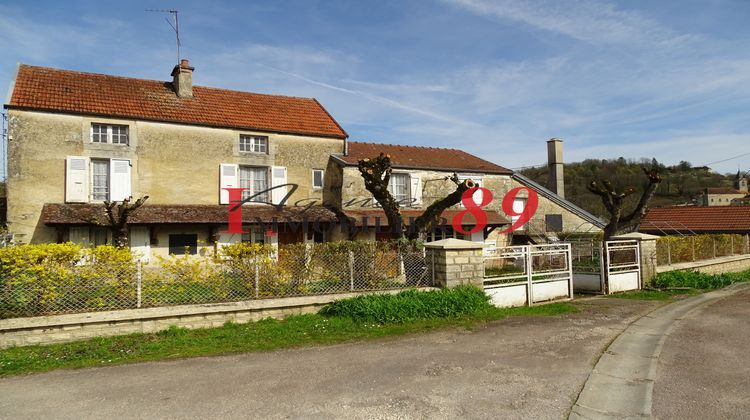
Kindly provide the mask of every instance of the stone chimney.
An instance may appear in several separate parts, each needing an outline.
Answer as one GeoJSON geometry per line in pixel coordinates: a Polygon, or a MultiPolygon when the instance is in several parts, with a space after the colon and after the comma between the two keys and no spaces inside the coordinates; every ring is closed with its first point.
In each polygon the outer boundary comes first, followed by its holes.
{"type": "Polygon", "coordinates": [[[182,59],[179,65],[175,66],[171,74],[173,77],[173,87],[178,97],[183,98],[193,98],[192,85],[192,74],[195,67],[191,67],[188,59],[182,59]]]}
{"type": "Polygon", "coordinates": [[[564,191],[563,158],[562,139],[553,138],[547,141],[548,161],[549,171],[549,181],[548,185],[549,189],[561,197],[565,198],[564,191]]]}

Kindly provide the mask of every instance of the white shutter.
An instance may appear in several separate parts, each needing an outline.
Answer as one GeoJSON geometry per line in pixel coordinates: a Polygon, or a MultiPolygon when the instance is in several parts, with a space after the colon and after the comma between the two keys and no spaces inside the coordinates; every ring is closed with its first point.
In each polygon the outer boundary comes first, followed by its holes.
{"type": "Polygon", "coordinates": [[[111,159],[110,164],[110,201],[123,201],[131,196],[131,165],[130,160],[120,159],[111,159]]]}
{"type": "MultiPolygon", "coordinates": [[[[525,208],[526,204],[526,198],[517,198],[514,199],[512,208],[514,213],[519,214],[523,212],[525,208]]],[[[520,216],[511,216],[511,224],[515,224],[519,220],[520,216]]],[[[525,225],[515,229],[515,231],[521,231],[525,230],[526,226],[525,225]]]]}
{"type": "Polygon", "coordinates": [[[411,206],[418,207],[422,205],[422,189],[421,176],[417,174],[410,174],[410,190],[411,206]]]}
{"type": "Polygon", "coordinates": [[[71,203],[85,203],[89,201],[89,160],[87,157],[73,156],[67,156],[66,161],[65,199],[65,201],[71,203]]]}
{"type": "Polygon", "coordinates": [[[235,164],[220,164],[220,204],[229,204],[229,192],[223,189],[226,188],[237,188],[239,184],[239,166],[235,164]]]}
{"type": "MultiPolygon", "coordinates": [[[[474,192],[473,197],[474,201],[477,205],[481,205],[483,198],[483,192],[482,190],[478,190],[474,192]]],[[[479,178],[477,179],[473,179],[477,187],[481,187],[482,180],[483,179],[479,178]]]]}
{"type": "MultiPolygon", "coordinates": [[[[281,185],[287,184],[287,168],[279,166],[271,166],[271,187],[275,187],[281,185]]],[[[273,188],[271,196],[271,200],[273,204],[279,204],[287,194],[287,186],[277,188],[273,188]]]]}

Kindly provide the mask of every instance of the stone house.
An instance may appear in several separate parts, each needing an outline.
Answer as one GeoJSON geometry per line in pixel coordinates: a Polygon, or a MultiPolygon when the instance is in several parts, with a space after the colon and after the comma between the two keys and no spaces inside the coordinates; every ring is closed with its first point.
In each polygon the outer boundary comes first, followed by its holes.
{"type": "Polygon", "coordinates": [[[738,171],[735,177],[733,188],[706,188],[701,196],[700,201],[703,206],[716,206],[739,205],[746,205],[750,196],[748,192],[748,183],[746,178],[738,171]]]}
{"type": "MultiPolygon", "coordinates": [[[[240,241],[284,243],[341,239],[345,235],[337,228],[337,219],[330,206],[340,207],[360,221],[358,239],[385,239],[389,234],[377,230],[386,220],[382,211],[374,206],[355,165],[358,159],[377,156],[380,152],[392,154],[395,175],[391,181],[392,192],[409,205],[403,211],[407,219],[421,213],[422,209],[454,188],[446,178],[455,172],[493,191],[494,198],[486,207],[487,227],[466,239],[507,243],[511,236],[495,234],[515,220],[501,212],[501,199],[513,186],[525,186],[540,192],[540,210],[528,225],[512,235],[538,241],[549,238],[527,234],[536,227],[545,231],[597,231],[603,224],[553,192],[515,175],[512,171],[459,150],[349,142],[347,133],[316,99],[268,95],[197,86],[192,85],[193,68],[185,59],[171,71],[172,81],[155,81],[20,65],[6,107],[8,115],[8,227],[19,243],[74,241],[93,246],[111,241],[104,217],[103,202],[148,195],[147,203],[129,217],[131,247],[148,256],[175,253],[208,254],[220,245],[240,241]],[[229,192],[224,188],[244,188],[242,214],[244,234],[228,234],[229,192]]],[[[453,217],[464,209],[459,206],[444,212],[444,227],[430,239],[458,235],[449,225],[453,217]]],[[[520,212],[524,207],[522,193],[514,202],[514,211],[520,212]]],[[[470,228],[475,223],[471,215],[461,221],[470,228]]]]}

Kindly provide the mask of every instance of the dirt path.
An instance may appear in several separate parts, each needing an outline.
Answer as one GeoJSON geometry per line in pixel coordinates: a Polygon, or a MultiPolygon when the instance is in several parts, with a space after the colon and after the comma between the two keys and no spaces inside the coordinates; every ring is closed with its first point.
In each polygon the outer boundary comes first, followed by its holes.
{"type": "Polygon", "coordinates": [[[512,318],[491,323],[474,331],[442,331],[383,340],[281,351],[139,364],[72,371],[64,371],[0,379],[0,418],[250,418],[456,418],[562,418],[566,416],[600,353],[612,339],[640,314],[658,304],[651,302],[599,298],[576,301],[583,310],[579,313],[555,317],[512,318]]]}

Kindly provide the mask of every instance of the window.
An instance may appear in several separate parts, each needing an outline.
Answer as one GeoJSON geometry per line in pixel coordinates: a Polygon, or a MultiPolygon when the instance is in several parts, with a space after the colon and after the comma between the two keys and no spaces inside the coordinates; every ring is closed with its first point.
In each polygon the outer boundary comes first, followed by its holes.
{"type": "Polygon", "coordinates": [[[256,227],[249,229],[249,233],[242,233],[242,242],[264,244],[265,242],[265,234],[262,228],[256,227]]]}
{"type": "Polygon", "coordinates": [[[197,254],[197,234],[169,234],[169,253],[179,255],[187,255],[185,254],[193,255],[197,254]]]}
{"type": "Polygon", "coordinates": [[[324,170],[320,169],[313,169],[313,188],[316,189],[321,189],[323,188],[324,178],[324,170]]]}
{"type": "Polygon", "coordinates": [[[390,178],[388,187],[389,191],[392,195],[395,200],[401,203],[406,203],[409,199],[409,189],[410,179],[408,174],[399,174],[393,173],[390,178]]]}
{"type": "Polygon", "coordinates": [[[128,130],[129,132],[128,126],[123,125],[92,124],[91,133],[91,142],[105,144],[107,143],[123,145],[128,145],[129,140],[128,130]]]}
{"type": "Polygon", "coordinates": [[[92,173],[92,199],[98,201],[109,200],[110,185],[109,173],[110,175],[109,164],[109,160],[99,160],[91,159],[92,173]]]}
{"type": "Polygon", "coordinates": [[[258,136],[240,135],[240,151],[247,152],[264,153],[268,153],[268,137],[262,136],[258,136]]]}
{"type": "Polygon", "coordinates": [[[259,193],[268,189],[268,169],[264,167],[249,167],[241,166],[239,172],[240,188],[246,188],[247,190],[243,191],[243,200],[250,197],[252,202],[269,202],[268,197],[268,191],[261,194],[259,193]],[[254,197],[253,195],[260,194],[254,197]]]}
{"type": "Polygon", "coordinates": [[[563,232],[563,219],[561,214],[546,214],[545,217],[546,232],[563,232]]]}

